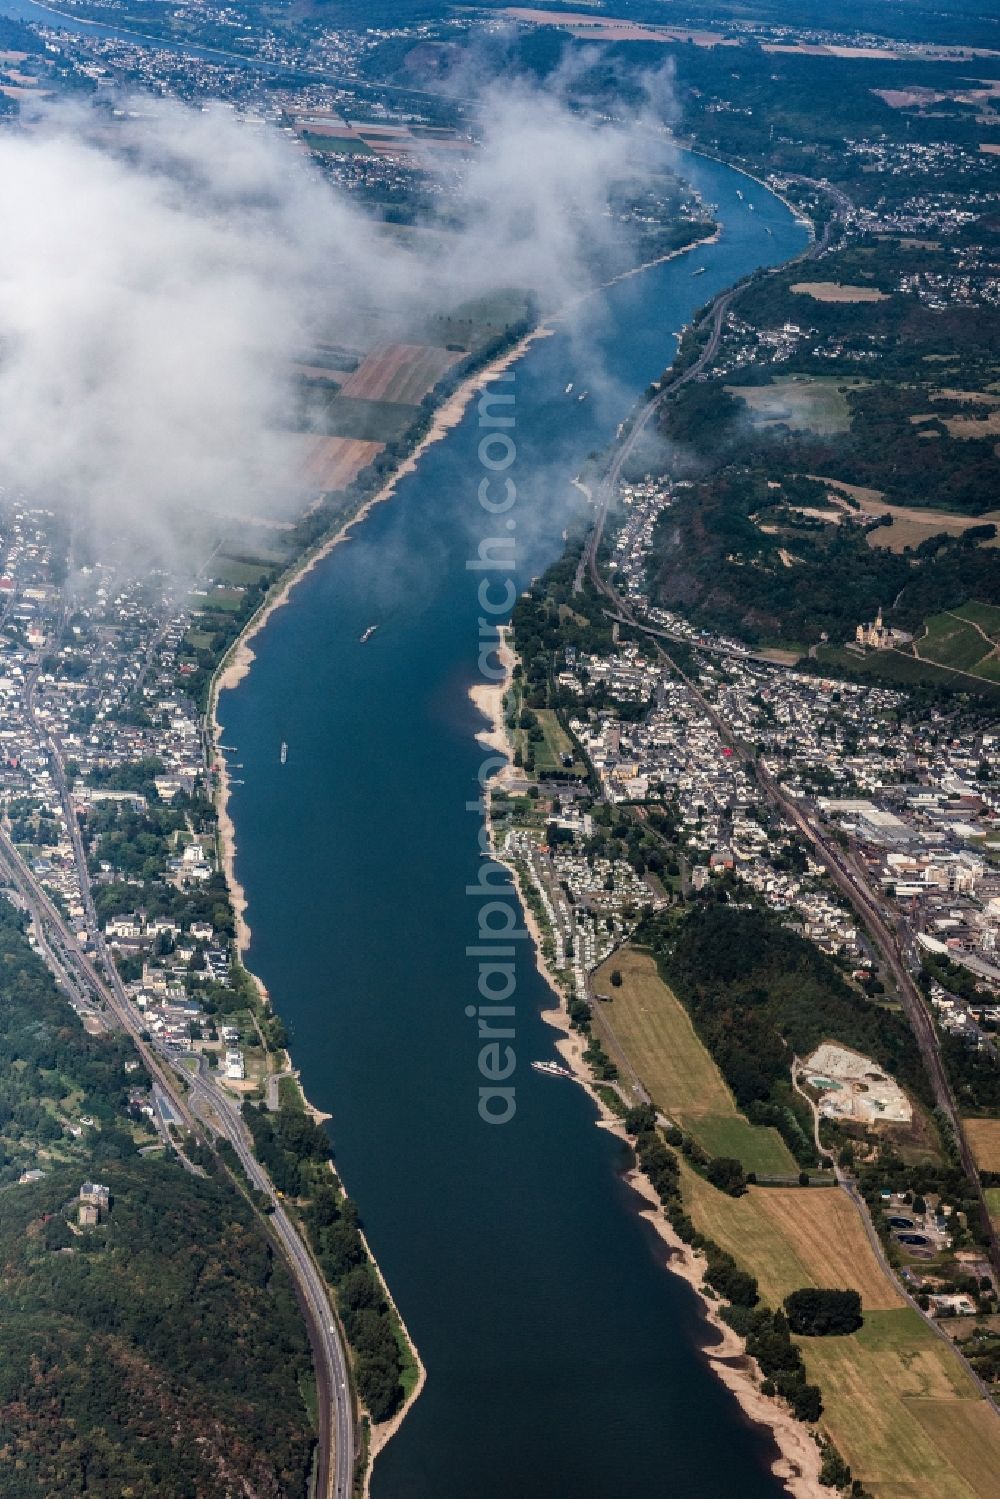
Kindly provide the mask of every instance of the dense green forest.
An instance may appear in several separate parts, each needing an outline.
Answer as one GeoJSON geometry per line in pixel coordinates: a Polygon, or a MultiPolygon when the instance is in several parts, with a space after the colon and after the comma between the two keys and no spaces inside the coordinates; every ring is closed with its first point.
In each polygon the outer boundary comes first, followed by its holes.
{"type": "Polygon", "coordinates": [[[7,1187],[0,1201],[4,1357],[0,1366],[0,1451],[4,1466],[3,1493],[17,1499],[49,1494],[165,1499],[236,1495],[287,1496],[304,1494],[313,1442],[302,1391],[312,1372],[307,1344],[290,1282],[262,1236],[251,1209],[221,1175],[197,1179],[172,1162],[138,1157],[100,1165],[100,1179],[112,1189],[112,1206],[107,1221],[92,1229],[74,1229],[72,1208],[83,1176],[80,1169],[53,1171],[35,1185],[7,1187]]]}
{"type": "Polygon", "coordinates": [[[16,1181],[21,1172],[54,1161],[72,1161],[99,1167],[131,1157],[136,1152],[126,1114],[128,1089],[143,1080],[143,1074],[129,1042],[113,1036],[94,1037],[85,1032],[25,937],[23,919],[6,900],[0,898],[0,1193],[16,1181]],[[82,1128],[81,1117],[95,1122],[82,1128]]]}
{"type": "Polygon", "coordinates": [[[798,476],[775,480],[775,464],[733,463],[680,494],[658,529],[650,562],[650,581],[658,603],[681,610],[692,622],[757,641],[786,641],[804,648],[826,636],[837,646],[853,638],[857,622],[872,619],[880,606],[891,610],[891,623],[916,635],[927,617],[972,599],[1000,605],[1000,573],[996,550],[983,544],[993,536],[989,525],[981,536],[952,537],[937,532],[904,553],[870,546],[865,528],[847,522],[835,526],[802,516],[797,507],[826,507],[826,486],[798,476]],[[793,554],[795,564],[787,566],[781,552],[793,554]]]}
{"type": "Polygon", "coordinates": [[[736,1101],[753,1122],[772,1124],[785,1135],[793,1152],[800,1148],[799,1100],[789,1087],[792,1056],[806,1057],[824,1040],[836,1040],[878,1060],[901,1083],[926,1101],[928,1087],[911,1030],[900,1015],[873,1002],[848,982],[837,963],[766,910],[713,897],[676,911],[650,916],[641,924],[635,940],[651,947],[664,978],[690,1012],[696,1028],[733,1091],[736,1101]]]}
{"type": "Polygon", "coordinates": [[[205,1151],[196,1176],[173,1161],[138,1154],[128,1094],[146,1081],[141,1065],[125,1038],[86,1033],[25,938],[21,916],[0,900],[0,1120],[4,1157],[0,1189],[0,1292],[4,1355],[0,1369],[0,1453],[3,1493],[11,1499],[81,1495],[137,1499],[234,1499],[248,1492],[274,1498],[304,1494],[314,1441],[304,1396],[312,1376],[308,1347],[289,1279],[267,1243],[251,1209],[205,1151]],[[79,1227],[76,1212],[80,1184],[94,1178],[111,1188],[111,1209],[94,1228],[79,1227]],[[28,1165],[44,1175],[21,1185],[16,1176],[28,1165]]]}
{"type": "Polygon", "coordinates": [[[354,1374],[362,1400],[374,1421],[386,1420],[398,1409],[403,1397],[403,1350],[395,1317],[364,1247],[356,1205],[343,1193],[329,1165],[332,1152],[328,1132],[299,1106],[284,1106],[274,1113],[248,1103],[244,1106],[243,1115],[253,1137],[255,1153],[267,1169],[277,1189],[302,1204],[304,1222],[326,1280],[334,1289],[345,1332],[355,1356],[354,1374]]]}

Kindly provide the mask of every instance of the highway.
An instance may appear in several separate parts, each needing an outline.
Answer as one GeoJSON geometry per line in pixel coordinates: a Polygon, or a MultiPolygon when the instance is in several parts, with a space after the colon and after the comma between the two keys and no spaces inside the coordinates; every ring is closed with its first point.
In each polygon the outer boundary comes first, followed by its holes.
{"type": "Polygon", "coordinates": [[[52,773],[61,798],[75,857],[88,932],[103,968],[103,974],[83,951],[49,896],[23,861],[8,837],[0,829],[0,864],[31,914],[40,948],[64,988],[78,988],[99,998],[132,1040],[154,1084],[167,1099],[184,1129],[200,1140],[206,1139],[206,1126],[231,1144],[251,1185],[268,1200],[268,1211],[259,1215],[263,1229],[289,1269],[309,1335],[316,1372],[319,1424],[315,1499],[348,1499],[352,1491],[356,1449],[354,1396],[343,1337],[323,1277],[303,1237],[276,1194],[271,1180],[253,1153],[252,1141],[236,1103],[217,1083],[200,1057],[194,1074],[175,1072],[182,1058],[145,1039],[142,1019],[126,990],[97,921],[89,873],[79,825],[66,778],[62,745],[35,720],[33,698],[37,671],[29,681],[25,704],[37,733],[47,742],[52,773]]]}

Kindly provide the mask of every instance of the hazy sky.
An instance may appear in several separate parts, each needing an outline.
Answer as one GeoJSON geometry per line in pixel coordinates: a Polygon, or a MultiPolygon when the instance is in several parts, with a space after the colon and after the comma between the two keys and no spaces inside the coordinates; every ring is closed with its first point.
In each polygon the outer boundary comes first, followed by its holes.
{"type": "Polygon", "coordinates": [[[465,173],[460,209],[462,224],[447,255],[422,264],[368,222],[345,194],[337,193],[284,137],[268,127],[242,125],[226,110],[199,111],[141,99],[124,135],[77,111],[47,114],[30,133],[0,137],[4,227],[0,240],[0,484],[22,488],[43,502],[72,507],[89,528],[138,531],[171,561],[179,513],[189,509],[276,515],[289,505],[288,445],[280,436],[292,399],[291,360],[317,336],[352,342],[356,309],[376,305],[394,329],[438,305],[497,285],[531,288],[550,307],[575,290],[583,279],[581,225],[611,227],[600,217],[608,189],[650,139],[633,127],[592,125],[570,110],[557,93],[509,83],[483,100],[484,140],[465,173]]]}

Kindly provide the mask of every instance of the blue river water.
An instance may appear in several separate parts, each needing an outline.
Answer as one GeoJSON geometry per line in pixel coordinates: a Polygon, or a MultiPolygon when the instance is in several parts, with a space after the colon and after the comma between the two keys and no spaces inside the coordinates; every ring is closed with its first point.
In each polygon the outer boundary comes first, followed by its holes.
{"type": "MultiPolygon", "coordinates": [[[[694,1499],[761,1499],[778,1494],[770,1436],[751,1428],[697,1351],[705,1335],[695,1296],[664,1268],[664,1248],[636,1214],[619,1144],[595,1126],[593,1108],[576,1084],[532,1072],[529,1060],[553,1056],[553,1033],[539,1017],[552,1000],[523,941],[516,969],[516,1116],[501,1128],[479,1119],[478,1035],[465,1007],[476,1002],[477,902],[465,893],[479,870],[477,775],[483,759],[467,689],[478,677],[478,575],[465,565],[491,527],[478,502],[480,421],[474,406],[386,502],[306,578],[253,644],[258,660],[243,684],[220,699],[224,736],[246,768],[231,803],[253,937],[249,958],[293,1032],[293,1053],[310,1100],[329,1113],[339,1172],[360,1206],[370,1241],[429,1372],[425,1393],[374,1468],[374,1499],[589,1499],[638,1494],[694,1499]]],[[[514,418],[518,586],[559,556],[565,524],[583,501],[568,483],[587,454],[608,442],[636,396],[672,359],[676,331],[711,295],[759,265],[784,260],[804,247],[805,231],[767,190],[718,163],[689,157],[685,168],[719,210],[721,240],[629,280],[585,304],[574,326],[536,343],[516,367],[514,418]]]]}

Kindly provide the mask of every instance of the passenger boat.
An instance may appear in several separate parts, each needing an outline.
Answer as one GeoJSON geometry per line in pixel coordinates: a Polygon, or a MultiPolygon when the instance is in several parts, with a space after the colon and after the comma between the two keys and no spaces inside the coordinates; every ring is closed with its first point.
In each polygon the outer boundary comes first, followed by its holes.
{"type": "Polygon", "coordinates": [[[565,1067],[552,1061],[537,1061],[532,1061],[531,1066],[534,1070],[548,1075],[572,1078],[573,1075],[571,1071],[565,1067]]]}

